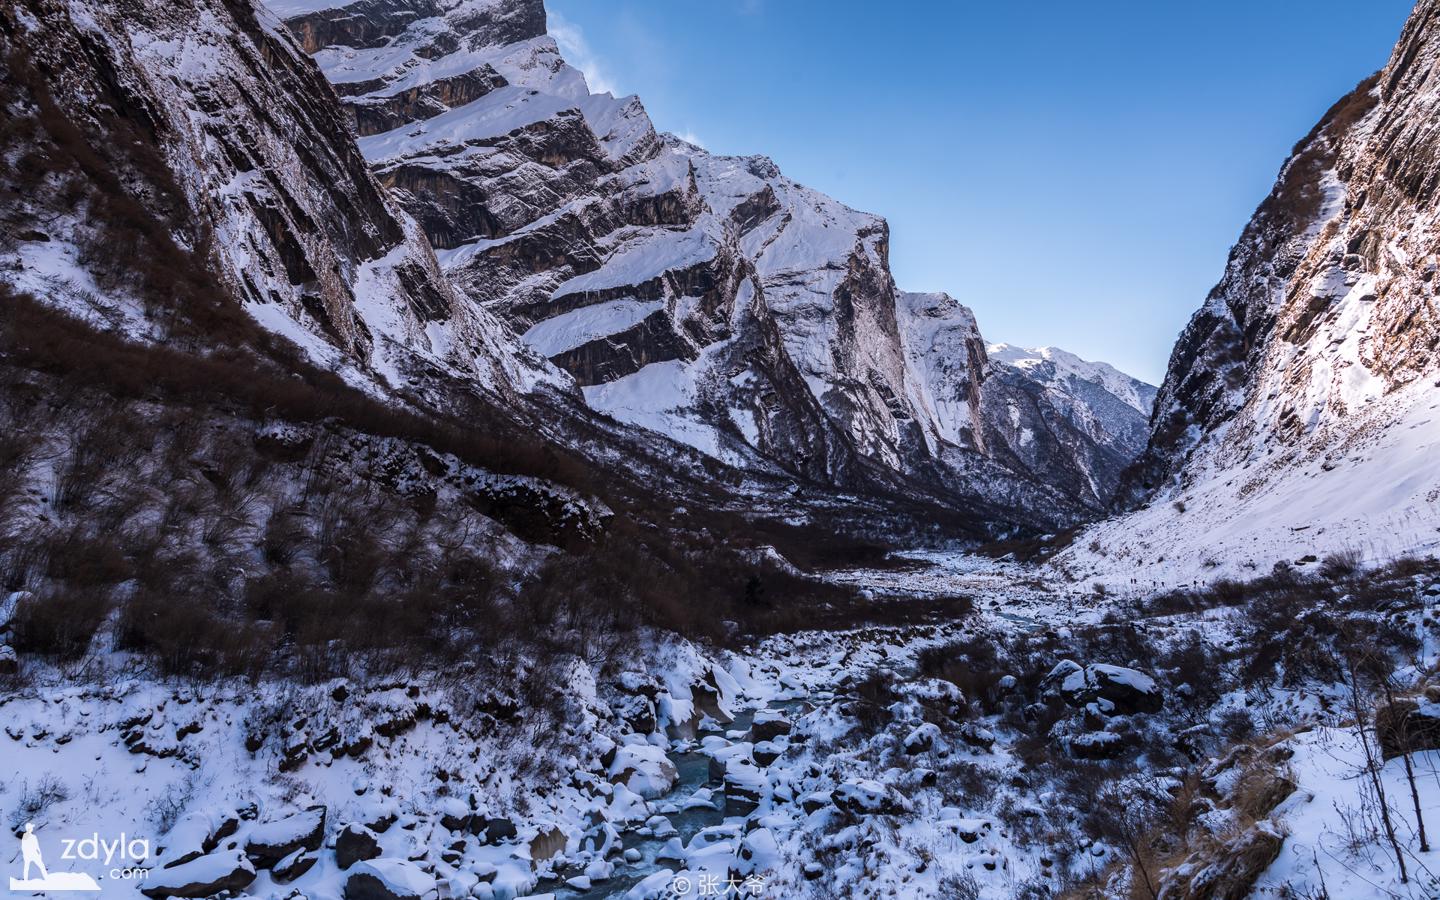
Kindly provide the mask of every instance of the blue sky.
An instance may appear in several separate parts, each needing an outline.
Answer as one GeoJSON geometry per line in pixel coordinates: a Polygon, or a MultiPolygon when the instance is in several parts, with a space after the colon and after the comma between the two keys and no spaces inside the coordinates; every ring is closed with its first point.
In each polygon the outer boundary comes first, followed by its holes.
{"type": "Polygon", "coordinates": [[[793,178],[890,221],[892,269],[905,290],[946,290],[975,309],[987,340],[1060,346],[1158,383],[1176,335],[1221,273],[1229,247],[1269,187],[1290,148],[1337,98],[1386,61],[1412,0],[1208,0],[1204,3],[1102,2],[858,2],[839,0],[547,0],[552,26],[569,60],[586,71],[593,88],[640,94],[658,128],[693,137],[713,152],[769,155],[793,178]]]}

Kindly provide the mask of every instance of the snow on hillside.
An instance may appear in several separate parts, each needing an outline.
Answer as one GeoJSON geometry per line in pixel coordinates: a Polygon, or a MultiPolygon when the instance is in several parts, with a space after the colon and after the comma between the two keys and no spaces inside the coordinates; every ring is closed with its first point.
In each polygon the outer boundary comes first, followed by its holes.
{"type": "Polygon", "coordinates": [[[1121,372],[1108,363],[1086,361],[1071,353],[1055,347],[1025,348],[1005,343],[987,345],[987,353],[992,360],[1009,364],[1026,372],[1032,377],[1063,388],[1072,378],[1097,384],[1144,416],[1148,418],[1154,403],[1157,388],[1121,372]]]}
{"type": "MultiPolygon", "coordinates": [[[[591,93],[582,74],[562,60],[538,0],[486,3],[446,0],[423,6],[424,16],[369,2],[292,4],[281,8],[288,25],[334,85],[355,122],[365,158],[427,233],[449,278],[523,334],[530,347],[573,375],[593,408],[740,465],[781,467],[821,482],[843,484],[876,462],[922,489],[1003,504],[1023,520],[1057,526],[1104,505],[1129,448],[1112,439],[1111,415],[1085,400],[1059,399],[1056,412],[1027,410],[1044,400],[1025,399],[1028,438],[1020,454],[1006,451],[1008,425],[992,429],[993,453],[985,436],[987,414],[1007,415],[1005,403],[981,404],[984,342],[927,336],[891,279],[886,222],[790,180],[766,156],[722,157],[654,129],[639,99],[591,93]],[[1057,437],[1037,419],[1048,416],[1063,433],[1057,437]]],[[[1083,376],[1121,382],[1117,372],[1094,370],[1083,376]]]]}
{"type": "MultiPolygon", "coordinates": [[[[1440,552],[1440,469],[1425,462],[1440,458],[1440,395],[1426,382],[1369,403],[1356,417],[1374,427],[1352,422],[1353,434],[1342,444],[1293,448],[1277,444],[1252,453],[1239,444],[1202,459],[1183,481],[1137,511],[1087,527],[1071,547],[1057,556],[1054,564],[1070,574],[1123,592],[1266,574],[1278,561],[1312,567],[1331,554],[1354,554],[1371,565],[1408,554],[1429,555],[1440,552]]],[[[1223,431],[1216,442],[1225,447],[1223,431]]]]}

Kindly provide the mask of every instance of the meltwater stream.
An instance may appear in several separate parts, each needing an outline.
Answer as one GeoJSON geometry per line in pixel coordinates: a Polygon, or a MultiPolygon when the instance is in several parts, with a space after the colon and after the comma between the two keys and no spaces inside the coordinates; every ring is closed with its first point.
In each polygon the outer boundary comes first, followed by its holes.
{"type": "MultiPolygon", "coordinates": [[[[563,881],[542,881],[536,891],[552,893],[556,898],[584,898],[588,900],[621,897],[642,880],[660,869],[668,867],[678,869],[684,864],[679,861],[659,858],[660,851],[677,836],[684,847],[703,829],[721,823],[724,818],[725,797],[721,780],[711,778],[710,758],[695,750],[670,750],[667,755],[678,771],[676,785],[666,794],[650,803],[652,808],[667,818],[678,834],[666,833],[663,838],[626,831],[622,834],[622,847],[639,851],[640,857],[635,863],[625,863],[621,857],[615,857],[616,871],[614,877],[602,882],[596,882],[587,890],[574,889],[563,881]],[[702,789],[713,791],[707,801],[697,803],[696,793],[702,789]]],[[[698,746],[699,739],[706,736],[749,731],[757,709],[737,712],[733,722],[723,728],[700,731],[695,742],[689,742],[685,746],[698,746]]],[[[775,708],[792,708],[792,702],[773,704],[775,708]]]]}

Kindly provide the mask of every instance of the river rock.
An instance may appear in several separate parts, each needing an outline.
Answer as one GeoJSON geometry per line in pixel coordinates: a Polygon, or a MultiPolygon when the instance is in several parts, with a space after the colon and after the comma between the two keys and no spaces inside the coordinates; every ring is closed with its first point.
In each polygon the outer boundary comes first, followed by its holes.
{"type": "Polygon", "coordinates": [[[189,898],[207,897],[222,891],[238,891],[249,885],[256,877],[256,868],[239,850],[232,850],[205,855],[168,868],[152,869],[140,888],[141,893],[152,898],[172,897],[189,898]]]}
{"type": "Polygon", "coordinates": [[[343,828],[336,836],[335,845],[336,864],[343,871],[358,862],[375,858],[381,855],[381,850],[378,835],[369,829],[357,823],[351,823],[343,828]]]}
{"type": "Polygon", "coordinates": [[[779,736],[789,734],[793,727],[791,722],[780,710],[763,709],[756,712],[746,739],[754,743],[770,741],[779,736]]]}
{"type": "Polygon", "coordinates": [[[258,826],[250,832],[246,845],[246,853],[251,861],[261,867],[269,867],[299,849],[318,850],[323,840],[326,811],[325,806],[312,806],[297,814],[258,826]]]}
{"type": "Polygon", "coordinates": [[[357,863],[351,870],[344,887],[344,900],[420,900],[436,888],[436,879],[411,862],[396,858],[378,858],[357,863]]]}

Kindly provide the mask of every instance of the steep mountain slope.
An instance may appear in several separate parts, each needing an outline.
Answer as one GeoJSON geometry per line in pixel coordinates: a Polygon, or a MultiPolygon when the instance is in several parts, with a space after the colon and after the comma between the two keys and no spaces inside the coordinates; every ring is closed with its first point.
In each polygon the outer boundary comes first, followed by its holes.
{"type": "Polygon", "coordinates": [[[1092,496],[1102,503],[1114,495],[1126,470],[1146,445],[1148,422],[1157,389],[1122,373],[1107,364],[1089,362],[1058,348],[1021,349],[1005,343],[988,346],[991,369],[984,396],[983,418],[992,436],[989,444],[1006,446],[1023,467],[1039,478],[1058,476],[1066,482],[1088,484],[1092,496]]]}
{"type": "Polygon", "coordinates": [[[1094,534],[1097,551],[1071,554],[1077,563],[1092,564],[1107,550],[1150,563],[1163,556],[1184,577],[1344,549],[1378,557],[1440,545],[1440,472],[1433,463],[1440,445],[1440,310],[1437,249],[1440,82],[1440,3],[1419,2],[1385,68],[1335,105],[1295,150],[1231,253],[1224,276],[1180,336],[1158,397],[1151,439],[1126,488],[1132,503],[1153,497],[1150,507],[1094,534]]]}
{"type": "MultiPolygon", "coordinates": [[[[514,327],[532,347],[577,379],[590,406],[623,422],[651,428],[743,468],[761,458],[819,482],[858,488],[875,478],[876,465],[923,492],[938,491],[967,504],[1017,509],[1015,520],[1054,527],[1103,507],[1114,484],[1115,461],[1083,459],[1095,437],[998,423],[986,437],[965,417],[1016,408],[1014,403],[977,401],[986,369],[984,343],[968,337],[974,318],[951,300],[918,302],[897,291],[888,270],[888,227],[882,218],[855,211],[786,178],[767,157],[721,157],[654,130],[638,98],[593,94],[547,35],[541,0],[333,3],[328,0],[278,0],[274,5],[347,103],[365,157],[428,234],[449,277],[514,327]],[[941,321],[950,339],[919,354],[915,349],[941,321]]],[[[1036,391],[1007,371],[1011,399],[1036,391]]]]}
{"type": "MultiPolygon", "coordinates": [[[[327,101],[314,69],[269,13],[218,2],[174,5],[138,2],[80,5],[69,11],[43,3],[17,9],[14,38],[36,59],[56,114],[90,122],[112,118],[114,127],[141,131],[134,139],[155,143],[186,211],[180,238],[191,250],[213,256],[213,268],[225,287],[266,328],[281,332],[357,380],[400,388],[408,371],[437,368],[499,394],[549,378],[541,361],[519,352],[492,317],[457,293],[442,276],[425,237],[370,176],[337,109],[327,101]]],[[[102,237],[99,211],[52,192],[36,192],[6,212],[18,222],[44,222],[44,227],[20,227],[1,250],[18,289],[35,290],[74,309],[128,321],[131,334],[166,339],[116,284],[94,285],[87,276],[102,237]]]]}

